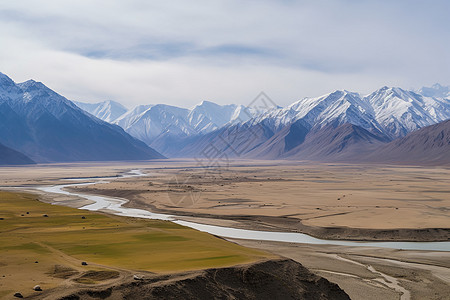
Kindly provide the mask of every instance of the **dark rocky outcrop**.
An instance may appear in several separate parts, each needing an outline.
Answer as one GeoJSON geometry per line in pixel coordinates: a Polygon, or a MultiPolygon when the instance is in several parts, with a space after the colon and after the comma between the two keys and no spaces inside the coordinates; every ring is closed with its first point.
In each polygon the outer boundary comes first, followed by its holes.
{"type": "Polygon", "coordinates": [[[82,290],[59,299],[90,299],[94,295],[99,298],[106,299],[213,299],[256,299],[260,300],[267,299],[273,300],[278,299],[330,299],[337,300],[351,299],[339,286],[310,272],[300,264],[292,260],[284,259],[260,262],[250,265],[222,268],[217,268],[171,275],[164,275],[137,281],[133,280],[116,286],[95,290],[96,289],[82,290]]]}

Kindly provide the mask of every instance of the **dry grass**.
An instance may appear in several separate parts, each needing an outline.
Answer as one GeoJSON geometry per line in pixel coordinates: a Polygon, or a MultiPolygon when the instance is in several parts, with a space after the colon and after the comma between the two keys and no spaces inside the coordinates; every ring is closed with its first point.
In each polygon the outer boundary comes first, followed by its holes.
{"type": "MultiPolygon", "coordinates": [[[[174,272],[247,263],[259,260],[267,256],[264,252],[248,249],[201,232],[177,225],[168,221],[144,220],[109,216],[40,202],[33,195],[0,192],[0,232],[0,295],[7,296],[19,290],[25,295],[32,293],[32,287],[38,283],[44,290],[57,286],[73,274],[78,275],[96,268],[100,271],[108,268],[128,270],[138,270],[154,272],[174,272]],[[71,271],[63,276],[54,276],[57,269],[71,271]],[[87,261],[89,266],[81,266],[81,261],[87,261]]],[[[92,283],[99,281],[83,275],[79,282],[92,283]]]]}

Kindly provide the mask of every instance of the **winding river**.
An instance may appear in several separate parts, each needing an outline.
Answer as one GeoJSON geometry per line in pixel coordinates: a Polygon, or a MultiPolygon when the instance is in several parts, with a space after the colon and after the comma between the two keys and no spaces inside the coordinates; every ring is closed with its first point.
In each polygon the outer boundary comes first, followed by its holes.
{"type": "Polygon", "coordinates": [[[92,211],[107,211],[116,215],[141,218],[166,220],[195,229],[226,238],[230,238],[269,241],[294,243],[321,244],[349,246],[376,247],[409,250],[448,251],[450,251],[450,242],[363,242],[336,240],[327,240],[315,238],[306,234],[290,232],[276,232],[249,230],[202,224],[180,220],[178,216],[173,215],[153,213],[147,210],[123,207],[128,200],[114,197],[93,195],[69,191],[64,189],[67,187],[86,186],[101,183],[105,183],[114,178],[127,178],[131,177],[148,176],[139,170],[133,170],[118,177],[92,178],[76,178],[70,179],[75,181],[96,180],[95,182],[66,184],[44,187],[37,187],[38,190],[48,193],[53,193],[74,196],[86,199],[94,202],[79,208],[92,211]]]}

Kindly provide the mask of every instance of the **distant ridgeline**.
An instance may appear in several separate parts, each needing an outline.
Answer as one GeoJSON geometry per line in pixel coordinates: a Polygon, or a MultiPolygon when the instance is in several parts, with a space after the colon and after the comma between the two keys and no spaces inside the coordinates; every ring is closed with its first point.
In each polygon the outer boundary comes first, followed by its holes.
{"type": "Polygon", "coordinates": [[[336,91],[317,98],[305,98],[283,108],[269,102],[255,103],[248,107],[240,105],[218,105],[212,102],[204,101],[190,109],[181,108],[162,104],[138,106],[129,111],[118,103],[110,101],[93,104],[75,103],[92,114],[122,127],[126,132],[139,139],[168,157],[202,157],[208,148],[214,148],[218,156],[265,159],[283,159],[354,162],[374,162],[436,164],[450,163],[449,134],[446,120],[450,119],[450,88],[437,84],[430,87],[425,87],[417,91],[408,91],[400,88],[384,87],[366,96],[346,91],[336,91]],[[440,126],[432,126],[440,122],[440,126]]]}
{"type": "Polygon", "coordinates": [[[160,104],[138,106],[130,110],[115,101],[91,103],[72,102],[38,82],[32,80],[17,84],[0,72],[0,155],[0,164],[43,162],[133,160],[143,160],[170,157],[203,157],[208,148],[214,148],[217,155],[235,158],[311,160],[329,162],[378,162],[435,164],[450,163],[449,123],[450,115],[450,88],[438,84],[415,91],[408,91],[400,88],[384,87],[366,96],[346,91],[336,91],[317,98],[305,98],[283,108],[269,102],[253,103],[248,107],[241,105],[218,105],[212,102],[204,101],[190,109],[160,104]]]}

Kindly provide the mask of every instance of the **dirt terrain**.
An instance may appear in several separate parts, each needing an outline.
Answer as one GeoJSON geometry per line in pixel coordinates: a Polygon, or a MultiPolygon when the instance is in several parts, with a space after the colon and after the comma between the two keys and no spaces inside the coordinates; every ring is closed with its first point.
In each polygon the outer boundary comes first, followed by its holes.
{"type": "Polygon", "coordinates": [[[119,180],[87,187],[77,187],[77,191],[121,197],[131,200],[126,206],[148,209],[152,211],[179,215],[235,221],[236,227],[281,231],[297,231],[309,234],[319,238],[361,240],[441,241],[450,240],[449,216],[450,198],[450,169],[398,166],[356,165],[288,164],[284,161],[282,165],[253,164],[252,166],[236,163],[226,168],[212,168],[207,170],[188,163],[170,167],[158,167],[143,169],[150,176],[146,177],[119,180]]]}
{"type": "Polygon", "coordinates": [[[239,240],[232,240],[241,245],[271,252],[294,260],[300,263],[316,274],[326,278],[330,281],[338,284],[352,299],[371,300],[377,300],[381,299],[388,300],[428,299],[441,300],[447,299],[450,294],[450,252],[409,251],[368,247],[349,247],[329,245],[317,245],[239,240]]]}
{"type": "MultiPolygon", "coordinates": [[[[449,241],[450,169],[441,167],[426,167],[365,165],[307,164],[300,162],[279,162],[237,161],[224,168],[202,168],[196,161],[170,161],[165,163],[101,164],[92,165],[84,164],[37,166],[32,169],[16,168],[6,168],[0,171],[0,186],[21,186],[24,191],[35,185],[69,183],[76,177],[111,176],[132,169],[140,169],[149,176],[116,180],[76,189],[88,193],[109,195],[129,199],[127,206],[143,208],[152,211],[180,215],[182,219],[203,223],[240,228],[257,229],[276,231],[298,231],[324,238],[366,240],[449,241]]],[[[316,274],[338,284],[353,299],[447,299],[450,283],[450,255],[446,252],[393,250],[369,247],[353,247],[233,240],[240,245],[270,252],[299,262],[316,274]]],[[[79,208],[90,201],[64,196],[40,194],[43,201],[79,208]]],[[[110,290],[111,295],[121,295],[134,281],[120,281],[124,284],[115,290],[110,290]]],[[[142,290],[152,291],[155,286],[142,283],[142,290]]],[[[74,294],[83,299],[90,296],[80,290],[74,294]]]]}

